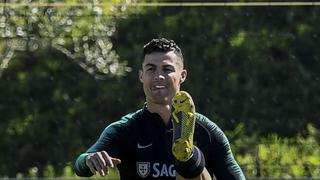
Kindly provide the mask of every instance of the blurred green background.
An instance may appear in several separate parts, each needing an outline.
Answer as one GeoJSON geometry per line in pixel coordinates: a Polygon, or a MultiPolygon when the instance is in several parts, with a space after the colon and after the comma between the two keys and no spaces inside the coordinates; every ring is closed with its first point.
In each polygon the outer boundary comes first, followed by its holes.
{"type": "MultiPolygon", "coordinates": [[[[138,77],[138,71],[141,65],[143,45],[153,38],[165,37],[176,41],[182,49],[188,74],[187,80],[181,87],[191,94],[196,104],[197,110],[211,119],[226,132],[232,146],[234,154],[247,177],[320,177],[320,48],[320,6],[175,6],[137,5],[133,3],[167,3],[163,1],[123,1],[119,0],[99,1],[59,1],[43,0],[39,1],[3,0],[0,9],[0,177],[70,177],[74,178],[73,164],[78,155],[91,146],[106,126],[122,116],[143,106],[144,96],[138,77]]],[[[117,178],[117,172],[113,171],[111,177],[117,178]]]]}

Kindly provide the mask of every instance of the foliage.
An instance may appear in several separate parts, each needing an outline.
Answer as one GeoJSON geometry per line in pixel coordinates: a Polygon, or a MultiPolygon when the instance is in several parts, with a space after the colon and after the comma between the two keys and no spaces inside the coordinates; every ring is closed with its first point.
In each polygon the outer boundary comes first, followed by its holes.
{"type": "MultiPolygon", "coordinates": [[[[24,8],[1,7],[1,27],[0,32],[1,36],[0,47],[2,52],[9,51],[12,56],[1,56],[0,61],[2,69],[7,68],[2,74],[0,81],[0,112],[1,116],[0,127],[0,147],[1,151],[0,166],[0,175],[12,177],[19,176],[36,176],[43,177],[54,173],[56,177],[62,175],[66,164],[72,162],[80,152],[84,151],[93,142],[97,135],[106,125],[105,119],[116,120],[121,113],[111,109],[113,105],[119,103],[122,99],[112,99],[113,96],[123,96],[119,89],[124,89],[122,85],[116,85],[121,79],[115,77],[124,74],[125,63],[119,61],[118,57],[112,49],[112,44],[109,39],[114,31],[114,21],[106,14],[110,8],[102,9],[93,5],[89,7],[75,8],[71,6],[61,7],[44,7],[24,8]],[[98,81],[94,79],[104,79],[108,78],[109,82],[98,81]],[[88,125],[88,120],[94,121],[88,125]],[[83,114],[86,110],[90,112],[83,114]]],[[[118,12],[118,8],[112,11],[118,12]]]]}
{"type": "Polygon", "coordinates": [[[87,3],[87,6],[77,7],[71,6],[72,1],[68,2],[65,6],[60,6],[56,7],[53,5],[60,1],[30,1],[26,2],[21,0],[8,1],[8,5],[3,7],[0,12],[1,16],[0,21],[0,37],[4,39],[0,44],[0,51],[2,55],[0,58],[0,75],[3,70],[8,67],[9,62],[16,51],[34,52],[40,47],[50,46],[60,51],[76,62],[89,73],[93,75],[97,78],[104,79],[106,75],[123,75],[126,70],[125,62],[120,62],[117,54],[112,49],[112,44],[109,39],[113,34],[115,30],[115,25],[112,16],[108,16],[113,10],[115,14],[121,8],[107,7],[101,7],[96,5],[100,1],[84,1],[81,3],[87,3]],[[10,6],[10,3],[25,3],[25,6],[20,7],[10,6]],[[39,6],[35,6],[31,3],[46,3],[49,5],[43,7],[39,6]]]}
{"type": "Polygon", "coordinates": [[[246,127],[246,133],[252,134],[257,133],[264,136],[270,133],[276,133],[282,136],[292,136],[301,131],[305,130],[308,123],[312,123],[318,127],[320,114],[317,108],[320,104],[319,87],[320,74],[318,70],[320,65],[319,60],[320,52],[317,48],[320,32],[318,11],[319,7],[309,7],[161,7],[148,8],[141,13],[136,13],[127,18],[117,18],[117,30],[113,38],[114,45],[121,58],[129,60],[128,64],[134,70],[140,68],[141,56],[141,48],[144,43],[155,37],[165,37],[173,39],[180,45],[184,54],[185,64],[188,71],[187,81],[182,85],[182,89],[189,91],[194,98],[198,110],[214,120],[224,129],[233,129],[240,123],[244,123],[246,127]]]}
{"type": "Polygon", "coordinates": [[[141,86],[137,79],[138,70],[141,66],[141,53],[143,44],[155,37],[165,37],[173,39],[181,46],[188,71],[188,77],[182,88],[192,94],[198,111],[206,115],[220,126],[223,130],[227,130],[229,138],[238,161],[248,177],[257,176],[280,177],[319,176],[319,112],[317,108],[320,104],[319,87],[319,51],[318,44],[320,27],[317,7],[152,7],[145,8],[127,6],[107,7],[99,7],[94,5],[86,7],[40,7],[0,8],[0,126],[0,177],[74,177],[72,169],[74,159],[95,141],[104,127],[127,113],[142,107],[144,98],[141,86]]]}
{"type": "Polygon", "coordinates": [[[320,140],[319,142],[320,134],[320,130],[309,124],[308,127],[308,135],[304,137],[305,136],[298,135],[292,138],[281,138],[276,134],[272,134],[264,138],[254,138],[243,135],[244,130],[243,125],[239,125],[237,133],[231,132],[228,133],[231,138],[231,143],[237,159],[247,177],[280,177],[284,178],[301,177],[320,177],[320,140]]]}

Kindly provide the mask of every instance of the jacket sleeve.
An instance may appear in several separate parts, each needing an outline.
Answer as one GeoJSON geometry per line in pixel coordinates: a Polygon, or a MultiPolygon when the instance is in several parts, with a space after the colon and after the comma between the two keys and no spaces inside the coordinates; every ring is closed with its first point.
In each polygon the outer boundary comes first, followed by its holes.
{"type": "Polygon", "coordinates": [[[75,163],[75,172],[78,176],[85,177],[89,177],[93,175],[89,168],[86,166],[85,159],[88,154],[89,153],[84,153],[80,155],[77,159],[75,163]]]}
{"type": "Polygon", "coordinates": [[[119,146],[123,140],[120,138],[124,136],[124,125],[123,121],[120,120],[120,121],[113,123],[104,129],[104,130],[97,141],[84,153],[81,154],[77,159],[74,166],[75,172],[78,176],[85,177],[89,177],[93,175],[89,168],[87,166],[85,162],[85,159],[89,153],[97,152],[102,151],[106,151],[111,157],[115,157],[119,158],[120,151],[119,146]]]}
{"type": "Polygon", "coordinates": [[[245,177],[240,167],[236,161],[232,153],[231,149],[230,144],[226,136],[220,128],[215,124],[211,121],[207,121],[211,138],[211,155],[213,164],[213,168],[214,169],[210,170],[216,178],[218,180],[222,180],[226,179],[231,180],[245,180],[245,177]]]}

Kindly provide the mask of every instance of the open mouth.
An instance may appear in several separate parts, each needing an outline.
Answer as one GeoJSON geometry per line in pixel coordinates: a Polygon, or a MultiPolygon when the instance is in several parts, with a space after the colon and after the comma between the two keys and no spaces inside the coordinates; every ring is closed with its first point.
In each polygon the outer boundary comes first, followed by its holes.
{"type": "Polygon", "coordinates": [[[164,89],[167,87],[164,85],[154,85],[154,87],[153,85],[151,89],[154,90],[159,90],[164,89]]]}
{"type": "Polygon", "coordinates": [[[154,87],[157,89],[164,89],[166,87],[162,85],[159,85],[154,87]]]}

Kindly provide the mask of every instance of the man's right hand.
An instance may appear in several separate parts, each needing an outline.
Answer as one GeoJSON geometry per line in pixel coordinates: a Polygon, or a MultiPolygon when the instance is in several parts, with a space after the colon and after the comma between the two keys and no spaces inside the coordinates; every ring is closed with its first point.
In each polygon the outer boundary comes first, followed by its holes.
{"type": "Polygon", "coordinates": [[[112,168],[121,163],[121,160],[110,156],[108,154],[106,151],[99,151],[101,152],[89,153],[88,156],[84,159],[86,160],[86,164],[89,168],[91,172],[95,175],[97,171],[102,176],[104,176],[108,174],[108,167],[110,167],[112,168]]]}

